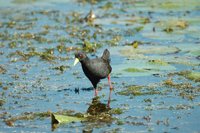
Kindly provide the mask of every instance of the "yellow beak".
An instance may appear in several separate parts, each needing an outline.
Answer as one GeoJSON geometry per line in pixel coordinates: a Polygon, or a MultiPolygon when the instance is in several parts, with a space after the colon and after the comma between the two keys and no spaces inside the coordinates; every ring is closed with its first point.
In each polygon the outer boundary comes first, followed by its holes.
{"type": "Polygon", "coordinates": [[[74,65],[75,66],[79,61],[79,59],[77,58],[75,58],[74,65]]]}

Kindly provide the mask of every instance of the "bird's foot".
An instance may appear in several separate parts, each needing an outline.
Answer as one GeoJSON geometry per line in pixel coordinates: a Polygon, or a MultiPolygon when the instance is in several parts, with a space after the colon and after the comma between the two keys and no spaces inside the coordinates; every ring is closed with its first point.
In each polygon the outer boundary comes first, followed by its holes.
{"type": "Polygon", "coordinates": [[[114,90],[114,89],[111,85],[110,87],[110,91],[114,90]]]}

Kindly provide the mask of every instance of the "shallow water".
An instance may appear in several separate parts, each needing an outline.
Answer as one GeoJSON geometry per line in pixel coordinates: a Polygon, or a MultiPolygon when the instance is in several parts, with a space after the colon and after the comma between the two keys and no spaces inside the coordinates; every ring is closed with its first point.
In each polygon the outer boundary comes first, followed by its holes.
{"type": "MultiPolygon", "coordinates": [[[[82,72],[80,64],[73,67],[74,53],[78,50],[83,50],[87,52],[90,58],[94,58],[101,55],[104,49],[108,48],[111,54],[111,63],[113,70],[111,75],[111,79],[115,88],[112,95],[111,108],[121,108],[124,113],[112,115],[117,119],[109,123],[103,122],[77,122],[60,125],[54,132],[81,132],[85,129],[91,129],[95,132],[200,132],[200,126],[199,122],[200,114],[200,86],[199,81],[200,61],[200,39],[199,35],[200,21],[199,16],[200,10],[200,3],[195,0],[189,2],[177,0],[175,1],[160,1],[156,0],[152,1],[122,1],[118,0],[108,2],[103,0],[95,3],[90,3],[86,0],[81,2],[75,1],[59,1],[54,0],[46,1],[9,0],[7,1],[0,1],[0,98],[0,132],[47,132],[51,131],[51,122],[50,117],[36,117],[35,119],[21,120],[14,121],[11,125],[5,122],[8,119],[28,113],[47,112],[47,111],[56,112],[66,110],[71,110],[77,112],[86,113],[94,95],[91,84],[82,72]],[[97,17],[91,22],[85,22],[84,18],[90,11],[91,9],[97,17]],[[121,93],[127,90],[130,86],[141,86],[140,90],[128,90],[128,94],[121,93]],[[190,73],[195,73],[197,78],[190,77],[190,73]],[[139,44],[135,49],[134,42],[139,44]],[[79,93],[74,92],[78,89],[79,93]]],[[[99,91],[100,98],[102,103],[107,103],[109,89],[106,79],[100,82],[98,87],[103,89],[99,91]]]]}

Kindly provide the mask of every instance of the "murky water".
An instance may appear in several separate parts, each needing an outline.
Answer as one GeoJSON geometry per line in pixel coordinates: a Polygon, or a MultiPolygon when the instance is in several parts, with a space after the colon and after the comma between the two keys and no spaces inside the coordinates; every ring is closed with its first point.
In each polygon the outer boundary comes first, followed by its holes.
{"type": "MultiPolygon", "coordinates": [[[[23,115],[45,112],[57,112],[66,110],[85,114],[92,101],[94,94],[91,84],[82,72],[81,65],[73,66],[74,54],[77,50],[83,50],[87,52],[89,57],[94,58],[97,56],[101,56],[104,49],[108,48],[111,54],[111,64],[113,68],[111,79],[115,88],[112,95],[111,108],[116,109],[121,109],[123,113],[112,115],[115,120],[108,122],[101,122],[97,121],[89,122],[77,122],[60,125],[54,132],[81,132],[87,129],[94,132],[200,132],[200,126],[199,121],[200,115],[199,111],[200,107],[200,72],[200,38],[199,34],[200,28],[200,4],[198,0],[184,1],[179,0],[173,1],[169,0],[165,1],[135,1],[131,0],[123,1],[118,0],[114,1],[95,0],[91,2],[86,0],[77,0],[72,1],[66,0],[59,1],[53,0],[48,1],[44,0],[40,1],[34,0],[10,0],[6,1],[0,0],[0,119],[0,132],[51,132],[51,120],[49,116],[36,116],[32,118],[22,118],[23,115]],[[97,18],[91,20],[85,19],[91,9],[97,18]],[[17,120],[8,121],[14,118],[17,120]]],[[[106,79],[99,82],[99,88],[103,88],[98,92],[102,103],[107,103],[109,88],[106,79]]]]}

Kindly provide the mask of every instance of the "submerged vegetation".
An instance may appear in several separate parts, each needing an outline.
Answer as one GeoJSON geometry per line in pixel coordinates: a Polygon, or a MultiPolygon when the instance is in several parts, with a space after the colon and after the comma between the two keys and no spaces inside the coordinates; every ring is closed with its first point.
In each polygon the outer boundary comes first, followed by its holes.
{"type": "Polygon", "coordinates": [[[163,92],[158,90],[157,90],[152,86],[153,87],[149,86],[138,86],[134,85],[132,86],[128,86],[126,89],[119,92],[117,93],[120,95],[130,96],[134,96],[149,95],[160,94],[163,92]]]}
{"type": "Polygon", "coordinates": [[[199,8],[200,2],[196,0],[185,1],[177,0],[173,1],[167,0],[140,1],[122,0],[111,1],[101,0],[51,1],[40,0],[11,0],[0,2],[0,93],[0,132],[21,132],[25,131],[50,132],[48,125],[53,118],[52,123],[57,123],[51,127],[60,132],[172,132],[198,132],[200,128],[195,124],[199,122],[198,118],[200,105],[200,75],[199,62],[200,58],[199,31],[200,31],[199,8]],[[106,48],[110,50],[112,71],[111,76],[114,88],[111,99],[111,109],[106,106],[109,89],[106,83],[102,79],[102,83],[99,87],[99,97],[93,98],[93,90],[88,82],[84,82],[85,78],[79,70],[80,66],[72,67],[74,55],[76,51],[85,51],[89,57],[94,58],[106,48]]]}
{"type": "Polygon", "coordinates": [[[177,75],[182,76],[190,80],[192,80],[196,82],[200,82],[200,72],[190,71],[183,71],[176,73],[177,75]]]}
{"type": "Polygon", "coordinates": [[[140,69],[134,68],[128,68],[123,71],[132,72],[145,72],[145,71],[140,69]]]}

